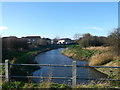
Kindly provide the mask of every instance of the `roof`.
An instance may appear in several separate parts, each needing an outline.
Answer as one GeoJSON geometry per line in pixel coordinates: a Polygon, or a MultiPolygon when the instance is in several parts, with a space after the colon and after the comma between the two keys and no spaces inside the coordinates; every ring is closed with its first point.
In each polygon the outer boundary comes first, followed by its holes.
{"type": "Polygon", "coordinates": [[[43,38],[41,39],[48,40],[52,40],[49,38],[43,38]]]}
{"type": "Polygon", "coordinates": [[[7,37],[1,37],[4,38],[18,38],[15,36],[9,36],[7,37]]]}
{"type": "Polygon", "coordinates": [[[58,39],[61,40],[72,40],[69,38],[61,38],[63,39],[58,39]]]}
{"type": "Polygon", "coordinates": [[[27,37],[22,37],[25,38],[42,38],[39,36],[25,36],[27,37]]]}

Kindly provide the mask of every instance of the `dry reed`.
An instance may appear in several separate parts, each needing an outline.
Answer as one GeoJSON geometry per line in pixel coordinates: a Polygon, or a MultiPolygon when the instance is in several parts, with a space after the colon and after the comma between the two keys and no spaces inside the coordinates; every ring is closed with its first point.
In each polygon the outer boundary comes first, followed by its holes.
{"type": "Polygon", "coordinates": [[[105,53],[97,54],[93,55],[89,60],[89,65],[91,66],[98,65],[102,65],[107,63],[112,60],[113,60],[114,55],[110,52],[103,52],[105,53]]]}
{"type": "Polygon", "coordinates": [[[93,47],[88,47],[83,49],[92,50],[97,50],[102,51],[106,51],[110,50],[110,47],[97,46],[93,47]]]}

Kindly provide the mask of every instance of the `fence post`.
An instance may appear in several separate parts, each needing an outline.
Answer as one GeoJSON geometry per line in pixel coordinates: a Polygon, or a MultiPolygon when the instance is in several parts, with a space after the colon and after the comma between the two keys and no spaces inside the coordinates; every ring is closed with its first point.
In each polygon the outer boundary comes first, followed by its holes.
{"type": "Polygon", "coordinates": [[[5,60],[5,81],[8,82],[10,81],[10,65],[9,60],[5,60]]]}
{"type": "Polygon", "coordinates": [[[76,86],[76,61],[73,61],[72,64],[73,65],[72,68],[72,85],[73,87],[76,86]]]}

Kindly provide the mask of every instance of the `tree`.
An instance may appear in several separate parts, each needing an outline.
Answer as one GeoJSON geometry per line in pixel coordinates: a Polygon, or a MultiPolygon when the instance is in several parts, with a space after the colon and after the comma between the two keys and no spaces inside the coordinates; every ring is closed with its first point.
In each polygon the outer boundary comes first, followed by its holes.
{"type": "Polygon", "coordinates": [[[74,39],[74,43],[75,43],[79,44],[80,42],[80,40],[82,36],[80,33],[76,33],[76,35],[75,33],[73,37],[74,39]]]}
{"type": "Polygon", "coordinates": [[[74,40],[78,40],[83,36],[79,33],[77,33],[73,36],[74,40]]]}
{"type": "Polygon", "coordinates": [[[110,33],[110,35],[108,37],[108,43],[112,48],[112,50],[116,55],[120,55],[120,28],[116,28],[118,29],[114,29],[114,31],[110,33]]]}
{"type": "Polygon", "coordinates": [[[87,34],[83,34],[83,38],[89,37],[92,36],[90,33],[85,33],[87,34]]]}
{"type": "Polygon", "coordinates": [[[106,45],[105,40],[106,42],[106,37],[104,37],[92,36],[91,34],[87,33],[85,34],[83,34],[83,39],[82,37],[79,41],[81,46],[87,48],[85,47],[94,46],[103,46],[104,45],[105,46],[106,45]]]}
{"type": "Polygon", "coordinates": [[[89,46],[90,46],[90,40],[92,35],[88,33],[84,34],[83,33],[83,37],[84,38],[80,39],[79,43],[80,42],[79,44],[83,47],[85,47],[85,48],[89,46]]]}

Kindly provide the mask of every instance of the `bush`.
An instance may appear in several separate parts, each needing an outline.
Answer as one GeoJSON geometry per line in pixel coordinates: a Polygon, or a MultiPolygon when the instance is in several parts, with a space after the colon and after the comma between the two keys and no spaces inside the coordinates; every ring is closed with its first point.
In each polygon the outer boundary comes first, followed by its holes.
{"type": "Polygon", "coordinates": [[[65,84],[59,84],[53,83],[52,85],[51,83],[51,88],[71,88],[65,84]]]}
{"type": "Polygon", "coordinates": [[[24,84],[25,83],[19,82],[9,82],[11,83],[7,82],[5,82],[2,84],[2,88],[22,88],[24,84]]]}

